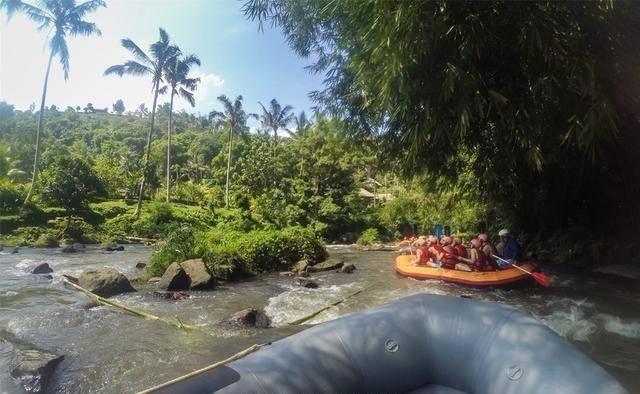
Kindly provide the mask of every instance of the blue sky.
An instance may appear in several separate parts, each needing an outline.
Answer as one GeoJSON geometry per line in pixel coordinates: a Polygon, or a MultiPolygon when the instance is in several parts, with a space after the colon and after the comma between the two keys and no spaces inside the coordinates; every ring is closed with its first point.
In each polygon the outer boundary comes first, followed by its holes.
{"type": "MultiPolygon", "coordinates": [[[[177,108],[206,114],[213,109],[221,109],[215,97],[224,94],[232,98],[242,93],[247,111],[259,112],[258,100],[265,104],[275,97],[282,105],[291,104],[297,113],[302,110],[309,111],[313,104],[307,96],[310,91],[321,88],[322,76],[310,74],[304,67],[310,62],[298,57],[287,45],[280,31],[265,27],[264,34],[257,31],[257,23],[246,20],[241,11],[242,1],[226,0],[107,0],[107,6],[90,15],[88,19],[95,22],[102,31],[102,36],[69,38],[71,72],[69,80],[65,82],[60,66],[56,63],[52,68],[46,105],[55,104],[59,107],[86,105],[89,101],[97,108],[110,107],[118,99],[122,98],[128,110],[133,110],[141,103],[151,104],[150,81],[145,77],[132,77],[102,76],[103,71],[110,65],[121,63],[131,58],[120,45],[121,38],[129,37],[146,50],[150,44],[158,39],[158,28],[163,27],[170,35],[172,41],[181,47],[184,53],[194,53],[200,57],[203,65],[193,71],[203,80],[198,90],[196,107],[192,109],[184,102],[176,103],[177,108]]],[[[22,15],[15,15],[9,22],[3,14],[0,21],[0,101],[4,100],[23,110],[33,103],[39,104],[48,51],[45,45],[46,32],[37,32],[35,24],[22,15]]],[[[169,99],[160,97],[160,103],[169,99]]]]}

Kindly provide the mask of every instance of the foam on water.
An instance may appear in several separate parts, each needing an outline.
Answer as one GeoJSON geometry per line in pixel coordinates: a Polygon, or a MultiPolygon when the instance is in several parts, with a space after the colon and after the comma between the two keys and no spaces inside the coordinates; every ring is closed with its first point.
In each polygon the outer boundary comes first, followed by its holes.
{"type": "Polygon", "coordinates": [[[640,321],[633,319],[623,319],[619,317],[606,314],[598,314],[597,317],[604,322],[603,323],[604,328],[607,332],[623,336],[629,338],[633,338],[635,339],[640,338],[640,321]]]}
{"type": "Polygon", "coordinates": [[[537,317],[558,334],[568,339],[583,342],[589,342],[591,338],[598,330],[598,325],[595,319],[589,319],[587,315],[591,313],[594,307],[592,303],[585,300],[577,300],[566,298],[560,300],[554,299],[547,300],[547,305],[555,305],[554,310],[550,315],[537,317]]]}

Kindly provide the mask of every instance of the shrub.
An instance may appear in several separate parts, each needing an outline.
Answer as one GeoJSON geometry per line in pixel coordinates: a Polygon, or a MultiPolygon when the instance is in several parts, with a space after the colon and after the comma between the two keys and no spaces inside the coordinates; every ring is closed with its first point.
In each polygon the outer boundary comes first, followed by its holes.
{"type": "Polygon", "coordinates": [[[206,232],[195,232],[187,227],[181,227],[171,232],[163,242],[158,245],[148,269],[148,273],[152,275],[161,275],[168,266],[175,261],[180,261],[190,258],[201,257],[207,265],[217,276],[227,279],[245,275],[252,275],[264,272],[287,269],[300,259],[306,259],[312,262],[317,262],[326,258],[326,252],[321,241],[312,230],[295,227],[279,231],[258,230],[245,233],[236,231],[213,230],[206,232]]]}
{"type": "Polygon", "coordinates": [[[380,239],[380,235],[377,229],[375,228],[370,228],[364,231],[363,231],[359,238],[358,237],[357,244],[360,245],[369,245],[380,239]]]}
{"type": "Polygon", "coordinates": [[[38,247],[58,247],[59,245],[59,240],[53,234],[49,233],[43,233],[37,238],[33,244],[33,246],[38,247]]]}
{"type": "Polygon", "coordinates": [[[25,197],[21,189],[15,185],[4,181],[0,181],[0,214],[9,214],[18,212],[20,208],[25,197]]]}

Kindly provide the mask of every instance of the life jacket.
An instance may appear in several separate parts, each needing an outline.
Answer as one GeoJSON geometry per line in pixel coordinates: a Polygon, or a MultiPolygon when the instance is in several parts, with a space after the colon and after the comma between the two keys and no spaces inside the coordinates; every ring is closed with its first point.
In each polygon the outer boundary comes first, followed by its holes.
{"type": "Polygon", "coordinates": [[[466,258],[468,257],[467,250],[464,246],[460,245],[454,245],[453,248],[455,252],[456,255],[462,257],[466,258]]]}
{"type": "Polygon", "coordinates": [[[421,245],[416,248],[421,251],[420,259],[418,262],[419,265],[427,265],[427,264],[430,260],[430,255],[429,250],[425,245],[421,245]]]}
{"type": "MultiPolygon", "coordinates": [[[[445,250],[442,246],[438,244],[435,244],[431,246],[430,250],[430,255],[433,260],[442,263],[442,261],[438,260],[437,254],[442,254],[446,255],[446,251],[445,250]],[[433,250],[431,250],[432,247],[433,250]]],[[[441,259],[444,260],[444,257],[441,259]]]]}
{"type": "Polygon", "coordinates": [[[487,269],[488,264],[487,258],[483,251],[479,249],[476,249],[476,258],[473,264],[473,267],[474,271],[486,271],[487,269]]]}
{"type": "Polygon", "coordinates": [[[443,263],[443,268],[451,269],[455,269],[455,266],[458,262],[458,260],[453,256],[457,256],[455,250],[452,246],[448,245],[443,247],[443,249],[446,253],[442,263],[443,263]]]}

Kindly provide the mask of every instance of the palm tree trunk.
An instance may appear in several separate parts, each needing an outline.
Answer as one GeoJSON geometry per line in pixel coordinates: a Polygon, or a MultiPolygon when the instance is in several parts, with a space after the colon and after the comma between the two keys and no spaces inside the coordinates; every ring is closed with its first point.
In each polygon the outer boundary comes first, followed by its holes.
{"type": "Polygon", "coordinates": [[[274,136],[275,144],[277,147],[278,142],[278,138],[277,127],[272,128],[274,129],[274,136]]]}
{"type": "Polygon", "coordinates": [[[146,153],[143,168],[143,173],[140,186],[138,199],[136,209],[133,216],[137,219],[139,218],[141,211],[141,206],[143,197],[150,158],[151,145],[155,116],[158,93],[159,88],[159,84],[156,84],[150,122],[150,127],[147,138],[146,153]]]}
{"type": "Polygon", "coordinates": [[[49,58],[45,78],[40,109],[38,126],[36,134],[36,141],[35,152],[34,165],[31,186],[27,195],[24,201],[23,206],[30,202],[34,191],[37,180],[39,165],[40,143],[40,135],[43,128],[46,95],[50,70],[51,65],[54,54],[53,50],[52,50],[49,58]]]}
{"type": "Polygon", "coordinates": [[[225,192],[225,208],[229,208],[229,189],[230,169],[231,159],[232,143],[233,129],[233,125],[230,125],[229,138],[228,160],[227,165],[226,181],[225,192]]]}
{"type": "Polygon", "coordinates": [[[166,195],[166,202],[169,203],[170,201],[170,177],[171,155],[171,141],[172,119],[172,112],[174,96],[174,89],[172,88],[170,103],[170,108],[168,129],[167,142],[167,159],[166,182],[167,186],[166,195]]]}

